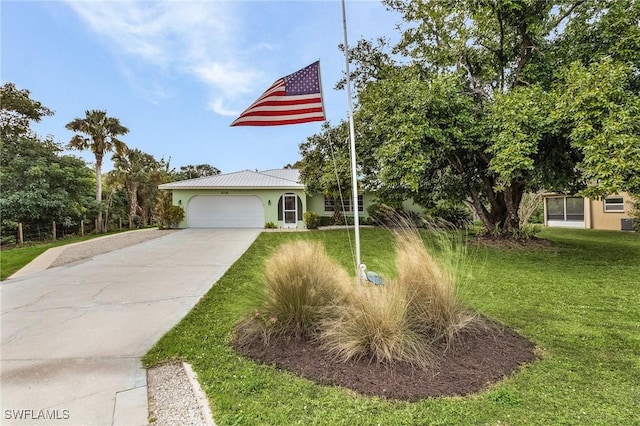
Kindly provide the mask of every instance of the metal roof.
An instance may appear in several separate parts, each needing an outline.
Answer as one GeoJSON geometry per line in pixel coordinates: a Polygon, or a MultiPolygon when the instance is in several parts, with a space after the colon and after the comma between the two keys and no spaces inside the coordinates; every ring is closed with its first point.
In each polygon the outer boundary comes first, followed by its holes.
{"type": "Polygon", "coordinates": [[[270,188],[293,189],[304,189],[304,185],[299,182],[299,170],[295,169],[275,169],[260,172],[256,171],[246,170],[237,172],[179,181],[159,185],[159,189],[265,189],[270,188]]]}

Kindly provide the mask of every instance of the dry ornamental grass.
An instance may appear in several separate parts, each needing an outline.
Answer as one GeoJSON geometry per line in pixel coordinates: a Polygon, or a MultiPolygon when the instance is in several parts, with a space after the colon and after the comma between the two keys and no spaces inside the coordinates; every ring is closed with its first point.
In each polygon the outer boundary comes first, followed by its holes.
{"type": "MultiPolygon", "coordinates": [[[[242,322],[237,331],[238,340],[246,342],[260,337],[266,346],[273,337],[317,339],[322,349],[339,360],[369,359],[379,364],[402,362],[421,368],[428,368],[435,363],[430,344],[444,340],[448,345],[461,330],[469,330],[480,321],[478,315],[461,305],[456,295],[454,270],[444,268],[428,253],[417,231],[406,229],[396,232],[398,278],[387,281],[384,286],[374,286],[366,282],[358,284],[328,256],[320,243],[303,241],[292,242],[278,247],[266,262],[265,277],[265,299],[261,308],[242,322]]],[[[453,249],[446,255],[457,256],[453,249]]]]}

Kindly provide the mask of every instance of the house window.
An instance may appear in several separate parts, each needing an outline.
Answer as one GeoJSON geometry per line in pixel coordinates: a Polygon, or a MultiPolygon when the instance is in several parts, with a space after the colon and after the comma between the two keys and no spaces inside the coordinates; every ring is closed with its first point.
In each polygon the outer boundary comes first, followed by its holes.
{"type": "Polygon", "coordinates": [[[584,221],[584,199],[575,197],[565,197],[566,205],[566,221],[584,221]]]}
{"type": "Polygon", "coordinates": [[[604,203],[604,212],[624,212],[624,201],[623,197],[617,196],[611,196],[605,198],[604,203]]]}
{"type": "Polygon", "coordinates": [[[329,197],[325,196],[324,199],[324,211],[327,212],[334,212],[335,210],[335,202],[333,198],[334,197],[329,197]]]}
{"type": "MultiPolygon", "coordinates": [[[[335,212],[336,202],[333,197],[325,196],[324,201],[324,212],[335,212]]],[[[342,208],[339,210],[346,212],[351,212],[353,211],[351,206],[352,202],[352,198],[348,197],[343,199],[342,208]]],[[[358,209],[359,213],[364,211],[364,206],[363,195],[358,195],[358,209]]]]}
{"type": "Polygon", "coordinates": [[[560,198],[551,198],[547,199],[547,220],[565,220],[564,207],[564,197],[560,198]]]}
{"type": "Polygon", "coordinates": [[[576,221],[584,221],[584,199],[577,197],[556,197],[547,199],[547,220],[576,221]]]}

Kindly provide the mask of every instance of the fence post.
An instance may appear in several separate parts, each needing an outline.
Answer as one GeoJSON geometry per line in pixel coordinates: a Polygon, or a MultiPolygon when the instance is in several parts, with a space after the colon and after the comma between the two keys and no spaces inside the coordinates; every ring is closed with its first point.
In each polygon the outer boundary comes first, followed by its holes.
{"type": "Polygon", "coordinates": [[[23,224],[22,223],[18,223],[18,239],[19,245],[21,248],[24,244],[23,228],[23,224]]]}
{"type": "Polygon", "coordinates": [[[56,239],[56,222],[54,221],[52,221],[52,235],[54,242],[56,239]]]}
{"type": "Polygon", "coordinates": [[[84,222],[85,221],[81,220],[80,225],[80,232],[81,236],[84,236],[84,222]]]}

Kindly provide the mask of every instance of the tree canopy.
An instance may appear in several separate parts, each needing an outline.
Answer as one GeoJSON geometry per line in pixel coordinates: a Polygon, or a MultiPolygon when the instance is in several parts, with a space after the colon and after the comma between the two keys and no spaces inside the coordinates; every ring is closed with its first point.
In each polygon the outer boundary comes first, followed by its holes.
{"type": "Polygon", "coordinates": [[[14,136],[23,135],[31,132],[30,125],[33,122],[38,122],[45,116],[53,115],[53,112],[38,101],[31,99],[30,92],[25,89],[20,90],[15,87],[15,84],[7,82],[0,89],[1,106],[0,111],[0,126],[1,132],[0,137],[3,139],[14,136]]]}
{"type": "Polygon", "coordinates": [[[213,166],[209,164],[200,164],[196,165],[188,165],[179,167],[179,172],[175,173],[175,180],[183,180],[203,177],[212,176],[220,174],[220,170],[213,166]]]}
{"type": "Polygon", "coordinates": [[[2,135],[0,139],[0,180],[2,184],[2,190],[0,194],[0,214],[4,226],[13,222],[21,222],[29,224],[44,224],[54,220],[59,223],[78,221],[95,210],[96,205],[92,198],[92,189],[95,183],[92,173],[83,160],[73,156],[61,155],[62,147],[49,137],[42,139],[32,132],[30,124],[54,113],[39,102],[32,99],[28,90],[19,90],[11,83],[7,83],[1,87],[2,103],[0,110],[0,131],[2,135]]]}
{"type": "MultiPolygon", "coordinates": [[[[640,9],[638,2],[590,0],[504,0],[488,1],[466,0],[384,0],[385,6],[402,14],[401,39],[395,46],[383,39],[373,41],[361,40],[349,53],[356,66],[353,76],[359,94],[356,121],[358,162],[365,180],[378,187],[382,201],[411,198],[426,206],[443,199],[468,201],[487,228],[507,235],[519,226],[518,208],[524,192],[542,189],[602,196],[612,192],[637,191],[637,178],[640,165],[638,153],[638,90],[640,54],[640,9]]],[[[317,152],[307,149],[317,135],[301,145],[304,159],[313,164],[317,152]]]]}

